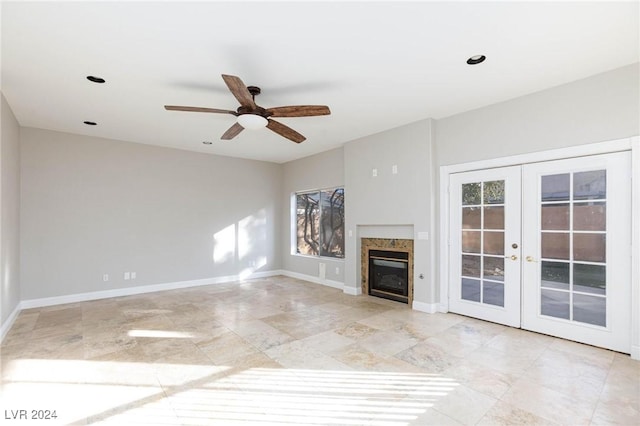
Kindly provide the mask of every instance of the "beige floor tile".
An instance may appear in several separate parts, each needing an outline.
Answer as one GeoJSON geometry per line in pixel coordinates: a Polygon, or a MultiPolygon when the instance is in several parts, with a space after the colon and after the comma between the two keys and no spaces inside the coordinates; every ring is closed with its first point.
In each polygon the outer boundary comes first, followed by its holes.
{"type": "Polygon", "coordinates": [[[518,379],[520,375],[506,373],[474,362],[473,359],[466,358],[443,372],[443,374],[477,391],[498,399],[503,396],[518,379]]]}
{"type": "Polygon", "coordinates": [[[589,424],[596,407],[596,403],[575,398],[571,395],[568,395],[535,383],[523,377],[511,387],[501,399],[503,401],[523,410],[530,412],[540,417],[555,423],[562,424],[589,424]]]}
{"type": "Polygon", "coordinates": [[[231,365],[236,358],[260,352],[254,346],[233,332],[227,332],[206,342],[198,345],[199,349],[210,358],[211,361],[217,365],[231,365]]]}
{"type": "Polygon", "coordinates": [[[295,340],[293,337],[275,328],[260,320],[250,320],[237,325],[230,329],[261,351],[295,340]]]}
{"type": "Polygon", "coordinates": [[[336,333],[343,336],[351,339],[358,340],[364,339],[370,336],[379,330],[357,322],[352,322],[346,325],[340,326],[332,331],[336,333]]]}
{"type": "Polygon", "coordinates": [[[434,404],[434,408],[438,411],[463,424],[475,424],[490,410],[497,400],[482,393],[476,391],[464,385],[458,385],[439,399],[434,404]]]}
{"type": "Polygon", "coordinates": [[[0,347],[2,408],[37,407],[56,409],[61,424],[222,424],[226,425],[339,424],[389,426],[437,424],[632,424],[640,413],[640,363],[620,354],[559,339],[452,314],[427,314],[409,309],[408,305],[364,295],[351,297],[340,290],[285,277],[270,278],[23,310],[0,347]]]}
{"type": "Polygon", "coordinates": [[[418,339],[405,332],[401,329],[397,330],[384,330],[373,334],[359,341],[359,345],[372,352],[382,356],[392,356],[416,345],[419,341],[418,339]]]}
{"type": "Polygon", "coordinates": [[[530,412],[521,409],[504,402],[498,400],[476,425],[481,426],[510,426],[514,425],[525,426],[551,426],[554,424],[547,419],[544,419],[530,412]]]}
{"type": "Polygon", "coordinates": [[[640,418],[640,410],[638,410],[637,405],[628,404],[625,397],[620,399],[609,401],[600,401],[596,408],[591,421],[591,424],[596,425],[637,425],[640,418]]]}
{"type": "Polygon", "coordinates": [[[441,413],[434,409],[430,408],[423,413],[416,416],[415,419],[411,419],[408,423],[408,425],[413,426],[436,425],[445,426],[459,426],[463,424],[446,415],[441,413]]]}
{"type": "Polygon", "coordinates": [[[526,351],[526,346],[515,349],[511,352],[502,348],[498,349],[494,347],[485,345],[467,355],[467,357],[477,363],[492,369],[495,369],[510,374],[524,374],[533,364],[538,357],[543,353],[545,349],[538,350],[534,349],[530,352],[526,351]]]}
{"type": "Polygon", "coordinates": [[[395,355],[395,357],[399,359],[419,367],[428,372],[433,373],[441,373],[459,363],[463,359],[448,353],[436,346],[432,345],[425,341],[395,355]]]}

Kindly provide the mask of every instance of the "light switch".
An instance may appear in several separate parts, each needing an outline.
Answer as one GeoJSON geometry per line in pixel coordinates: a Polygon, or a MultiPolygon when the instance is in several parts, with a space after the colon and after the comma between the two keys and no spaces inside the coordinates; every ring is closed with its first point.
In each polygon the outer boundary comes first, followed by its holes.
{"type": "Polygon", "coordinates": [[[393,165],[392,168],[392,174],[396,174],[398,173],[398,169],[397,165],[393,165]]]}
{"type": "Polygon", "coordinates": [[[378,172],[377,168],[373,168],[375,169],[372,169],[372,177],[377,177],[378,173],[378,172]]]}

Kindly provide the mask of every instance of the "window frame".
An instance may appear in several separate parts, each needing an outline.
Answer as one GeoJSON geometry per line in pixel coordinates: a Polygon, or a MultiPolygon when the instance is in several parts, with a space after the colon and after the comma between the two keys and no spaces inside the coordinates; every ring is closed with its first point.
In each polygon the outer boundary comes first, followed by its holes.
{"type": "MultiPolygon", "coordinates": [[[[297,199],[299,195],[319,193],[318,202],[318,221],[319,225],[318,234],[318,243],[321,253],[322,245],[322,228],[323,208],[321,200],[321,193],[331,191],[342,190],[344,198],[345,190],[344,185],[337,185],[339,186],[326,187],[307,190],[295,191],[291,193],[291,219],[290,223],[291,227],[291,246],[290,255],[316,259],[327,259],[335,261],[343,261],[345,258],[345,232],[346,224],[344,220],[342,225],[343,229],[343,252],[341,257],[326,256],[319,254],[306,254],[298,252],[298,244],[297,237],[298,233],[297,212],[297,199]]],[[[342,208],[344,212],[344,200],[342,208]]]]}

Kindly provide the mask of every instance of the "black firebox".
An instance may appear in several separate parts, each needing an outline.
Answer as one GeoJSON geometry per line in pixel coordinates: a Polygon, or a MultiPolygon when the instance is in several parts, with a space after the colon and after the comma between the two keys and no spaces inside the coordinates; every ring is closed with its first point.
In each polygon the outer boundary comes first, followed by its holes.
{"type": "Polygon", "coordinates": [[[369,250],[369,295],[385,298],[399,302],[408,303],[408,298],[409,258],[409,254],[405,252],[377,250],[369,250]]]}

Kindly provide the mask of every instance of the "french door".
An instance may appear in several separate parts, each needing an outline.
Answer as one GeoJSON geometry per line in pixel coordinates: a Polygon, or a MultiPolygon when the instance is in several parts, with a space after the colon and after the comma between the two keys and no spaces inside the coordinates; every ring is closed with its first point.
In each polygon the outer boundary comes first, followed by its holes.
{"type": "Polygon", "coordinates": [[[631,241],[631,180],[630,153],[623,152],[455,174],[450,176],[450,310],[458,313],[628,353],[630,349],[631,241]]]}
{"type": "Polygon", "coordinates": [[[521,292],[520,277],[521,201],[520,166],[515,166],[456,174],[450,176],[451,222],[452,226],[450,252],[451,277],[450,288],[450,311],[516,327],[521,326],[520,307],[521,292]]]}

